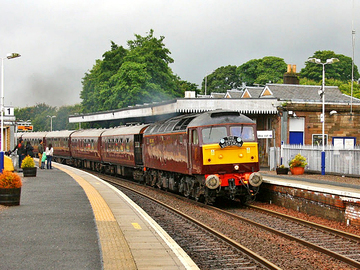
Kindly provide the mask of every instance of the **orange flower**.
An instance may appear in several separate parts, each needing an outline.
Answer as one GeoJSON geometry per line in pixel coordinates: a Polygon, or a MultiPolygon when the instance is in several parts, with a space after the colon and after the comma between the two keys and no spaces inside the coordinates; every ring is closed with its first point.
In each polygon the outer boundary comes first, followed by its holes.
{"type": "Polygon", "coordinates": [[[0,174],[0,188],[19,188],[22,186],[22,182],[20,176],[17,174],[12,172],[6,171],[3,170],[2,174],[0,174]]]}

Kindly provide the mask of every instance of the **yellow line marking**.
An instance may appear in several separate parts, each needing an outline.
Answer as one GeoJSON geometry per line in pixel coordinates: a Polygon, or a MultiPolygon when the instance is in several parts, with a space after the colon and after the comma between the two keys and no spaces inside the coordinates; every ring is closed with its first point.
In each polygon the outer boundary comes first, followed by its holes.
{"type": "Polygon", "coordinates": [[[142,229],[140,225],[137,223],[131,223],[135,229],[140,230],[142,229]]]}
{"type": "Polygon", "coordinates": [[[73,178],[83,189],[87,196],[92,207],[97,227],[102,252],[103,268],[104,270],[133,269],[137,269],[134,260],[127,242],[111,210],[105,201],[96,189],[84,179],[73,172],[62,167],[54,165],[56,166],[53,166],[63,171],[73,178]]]}

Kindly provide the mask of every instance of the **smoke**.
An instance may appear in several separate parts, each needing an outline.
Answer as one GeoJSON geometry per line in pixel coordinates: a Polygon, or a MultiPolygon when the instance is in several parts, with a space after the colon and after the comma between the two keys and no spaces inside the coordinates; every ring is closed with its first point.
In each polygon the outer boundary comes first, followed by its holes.
{"type": "Polygon", "coordinates": [[[51,106],[55,106],[59,107],[65,105],[73,105],[81,102],[80,93],[82,88],[81,83],[81,77],[79,73],[69,69],[61,68],[55,72],[48,74],[43,74],[35,73],[30,77],[28,79],[27,88],[21,96],[22,100],[18,102],[19,106],[22,107],[32,106],[40,103],[44,103],[51,106]]]}

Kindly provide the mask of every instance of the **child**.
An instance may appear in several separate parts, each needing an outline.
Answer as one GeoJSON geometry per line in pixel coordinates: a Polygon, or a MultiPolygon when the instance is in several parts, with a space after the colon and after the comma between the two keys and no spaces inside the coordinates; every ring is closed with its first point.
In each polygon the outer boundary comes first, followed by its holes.
{"type": "Polygon", "coordinates": [[[46,159],[47,159],[46,153],[44,152],[43,152],[41,160],[41,168],[39,169],[44,169],[46,159]]]}

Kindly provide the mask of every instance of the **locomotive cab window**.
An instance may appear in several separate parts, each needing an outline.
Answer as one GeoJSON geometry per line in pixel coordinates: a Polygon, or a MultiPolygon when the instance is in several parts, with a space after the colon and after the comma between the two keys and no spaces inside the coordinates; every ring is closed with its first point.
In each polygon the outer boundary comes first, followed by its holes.
{"type": "Polygon", "coordinates": [[[254,141],[255,139],[254,130],[252,126],[231,126],[230,129],[230,135],[234,136],[241,137],[243,141],[254,141]]]}
{"type": "Polygon", "coordinates": [[[244,141],[254,141],[255,139],[255,135],[254,130],[252,126],[244,126],[242,131],[242,135],[241,136],[244,141]]]}
{"type": "Polygon", "coordinates": [[[220,142],[220,139],[226,137],[227,135],[227,131],[225,126],[221,127],[215,127],[203,128],[202,131],[202,140],[204,144],[216,143],[220,142]]]}

